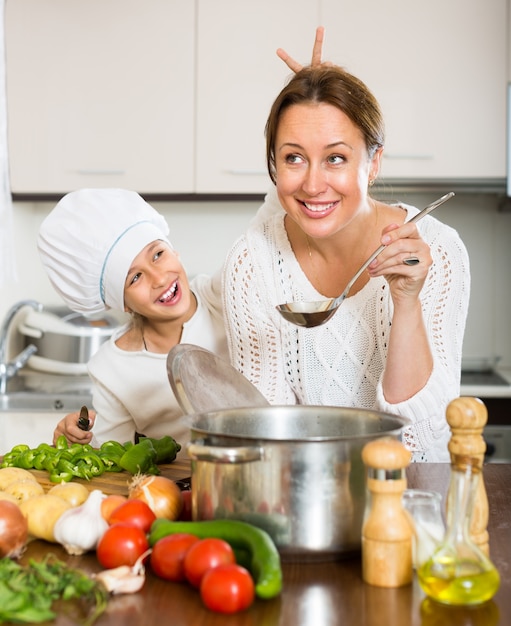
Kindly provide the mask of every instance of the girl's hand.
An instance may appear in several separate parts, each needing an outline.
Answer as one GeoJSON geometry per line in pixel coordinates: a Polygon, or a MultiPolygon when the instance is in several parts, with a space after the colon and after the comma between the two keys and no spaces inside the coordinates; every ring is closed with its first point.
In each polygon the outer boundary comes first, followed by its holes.
{"type": "Polygon", "coordinates": [[[96,412],[90,409],[89,414],[90,425],[88,431],[84,431],[78,427],[79,412],[70,413],[63,418],[56,426],[53,436],[53,443],[55,444],[59,436],[64,435],[70,443],[78,443],[82,444],[89,443],[93,436],[91,430],[94,424],[96,416],[96,412]]]}
{"type": "Polygon", "coordinates": [[[389,284],[394,304],[403,304],[407,302],[416,303],[426,279],[429,269],[433,262],[429,246],[420,236],[416,224],[406,223],[400,226],[396,224],[388,225],[383,231],[381,242],[386,245],[386,249],[372,262],[368,269],[370,277],[384,276],[389,284]],[[411,265],[404,263],[410,259],[418,259],[418,263],[411,265]]]}
{"type": "MultiPolygon", "coordinates": [[[[311,62],[311,67],[318,67],[322,65],[332,65],[328,62],[322,63],[322,51],[324,36],[324,27],[321,26],[316,29],[316,33],[311,62]]],[[[303,69],[303,66],[292,58],[284,49],[277,49],[277,54],[295,74],[296,73],[303,69]]]]}

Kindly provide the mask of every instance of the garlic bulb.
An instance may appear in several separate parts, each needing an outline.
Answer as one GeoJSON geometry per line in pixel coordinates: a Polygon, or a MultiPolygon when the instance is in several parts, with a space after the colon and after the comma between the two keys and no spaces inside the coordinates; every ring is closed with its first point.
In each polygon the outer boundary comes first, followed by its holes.
{"type": "Polygon", "coordinates": [[[107,529],[108,524],[101,514],[101,505],[104,495],[100,490],[93,490],[89,495],[87,499],[82,505],[68,509],[59,517],[55,524],[53,531],[55,541],[61,544],[70,555],[80,555],[88,551],[94,550],[99,540],[107,529]]]}

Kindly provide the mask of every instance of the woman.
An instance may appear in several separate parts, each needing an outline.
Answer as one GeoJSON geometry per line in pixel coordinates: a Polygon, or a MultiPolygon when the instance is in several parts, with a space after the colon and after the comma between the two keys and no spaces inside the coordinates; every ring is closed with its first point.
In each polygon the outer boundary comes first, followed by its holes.
{"type": "Polygon", "coordinates": [[[384,125],[378,102],[362,82],[339,67],[318,63],[303,69],[288,63],[296,72],[274,102],[266,126],[267,166],[275,187],[243,236],[232,247],[223,270],[224,304],[231,361],[272,403],[295,403],[351,406],[382,410],[409,417],[413,423],[402,436],[415,461],[449,461],[446,443],[450,436],[444,413],[448,402],[459,395],[462,342],[468,306],[470,285],[469,262],[465,247],[456,232],[430,215],[416,225],[404,223],[419,211],[405,204],[390,205],[373,199],[368,191],[379,174],[384,144],[384,125]],[[328,323],[311,329],[298,328],[283,319],[274,307],[289,301],[311,301],[338,296],[363,262],[382,243],[387,247],[355,284],[346,300],[328,323]],[[413,266],[406,263],[412,257],[420,261],[413,266]]]}
{"type": "MultiPolygon", "coordinates": [[[[66,194],[44,221],[40,229],[38,244],[41,259],[52,284],[72,310],[89,316],[100,314],[106,310],[127,311],[131,316],[131,321],[121,328],[97,351],[88,364],[88,371],[93,384],[93,411],[90,416],[94,434],[93,445],[99,445],[107,440],[132,441],[136,432],[155,437],[170,435],[183,445],[189,438],[189,430],[181,421],[182,412],[174,396],[167,377],[166,361],[169,350],[180,342],[197,344],[227,359],[227,352],[219,292],[215,281],[205,276],[198,276],[190,284],[178,255],[168,240],[169,229],[165,219],[135,192],[118,189],[85,189],[66,194]]],[[[78,428],[78,414],[74,413],[62,418],[54,433],[54,441],[63,433],[70,442],[89,443],[93,438],[93,432],[78,428]]]]}

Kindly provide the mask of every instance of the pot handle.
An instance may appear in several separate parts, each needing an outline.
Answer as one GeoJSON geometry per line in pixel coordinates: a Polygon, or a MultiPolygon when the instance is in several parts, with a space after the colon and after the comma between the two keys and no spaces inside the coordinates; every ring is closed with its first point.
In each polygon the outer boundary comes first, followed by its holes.
{"type": "Polygon", "coordinates": [[[227,464],[246,463],[261,460],[264,456],[264,449],[260,447],[229,447],[204,445],[200,440],[186,444],[187,452],[192,460],[227,464]]]}

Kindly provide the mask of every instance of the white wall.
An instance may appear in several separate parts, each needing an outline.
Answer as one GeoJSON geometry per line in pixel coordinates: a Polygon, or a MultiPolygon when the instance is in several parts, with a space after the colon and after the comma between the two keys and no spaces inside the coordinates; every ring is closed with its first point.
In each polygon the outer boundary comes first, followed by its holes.
{"type": "MultiPolygon", "coordinates": [[[[436,216],[457,229],[467,245],[471,261],[472,279],[472,294],[463,355],[471,359],[500,358],[500,365],[511,366],[511,212],[499,213],[497,195],[459,194],[437,210],[436,216]]],[[[179,251],[189,274],[208,273],[220,266],[224,255],[232,242],[243,230],[257,209],[258,203],[251,202],[183,203],[154,203],[155,207],[167,217],[171,228],[171,240],[179,251]]],[[[14,209],[14,232],[18,280],[0,289],[0,312],[1,319],[12,303],[25,298],[33,298],[45,304],[60,304],[59,299],[48,282],[37,256],[36,238],[39,225],[54,204],[16,203],[14,209]]],[[[420,208],[436,198],[436,194],[400,194],[396,191],[393,200],[400,199],[420,208]]]]}

